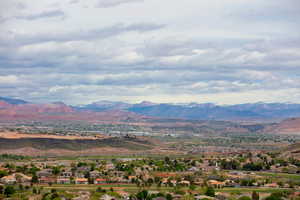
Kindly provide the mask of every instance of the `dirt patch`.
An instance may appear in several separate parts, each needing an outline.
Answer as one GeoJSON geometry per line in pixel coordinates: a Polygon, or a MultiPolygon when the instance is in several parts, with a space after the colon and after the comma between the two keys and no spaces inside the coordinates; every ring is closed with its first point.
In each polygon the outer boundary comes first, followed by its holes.
{"type": "Polygon", "coordinates": [[[97,137],[85,136],[61,136],[55,135],[37,134],[27,134],[15,132],[0,132],[0,138],[13,139],[31,138],[42,138],[59,139],[63,139],[76,140],[80,139],[85,140],[87,139],[92,140],[108,138],[110,137],[103,135],[97,135],[97,137]]]}

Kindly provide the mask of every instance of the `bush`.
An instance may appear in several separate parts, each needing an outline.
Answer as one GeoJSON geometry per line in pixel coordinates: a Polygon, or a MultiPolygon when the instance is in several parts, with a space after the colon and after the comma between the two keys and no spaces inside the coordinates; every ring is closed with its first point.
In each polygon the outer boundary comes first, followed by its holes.
{"type": "Polygon", "coordinates": [[[259,195],[260,194],[255,191],[253,191],[252,196],[252,200],[259,200],[260,199],[259,195]]]}
{"type": "Polygon", "coordinates": [[[205,195],[213,197],[215,196],[215,192],[214,188],[209,186],[210,187],[207,187],[205,194],[205,195]]]}
{"type": "Polygon", "coordinates": [[[16,192],[14,187],[12,186],[7,186],[4,190],[4,194],[8,197],[9,197],[15,193],[16,192]]]}

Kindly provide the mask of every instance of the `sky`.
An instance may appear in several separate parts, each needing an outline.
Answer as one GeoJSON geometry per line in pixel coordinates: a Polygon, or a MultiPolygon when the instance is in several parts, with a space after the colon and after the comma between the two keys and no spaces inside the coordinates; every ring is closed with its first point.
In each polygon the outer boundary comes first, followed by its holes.
{"type": "Polygon", "coordinates": [[[262,102],[287,102],[300,103],[300,0],[88,0],[0,0],[0,96],[20,98],[35,102],[42,102],[62,101],[68,104],[85,104],[102,100],[133,102],[149,101],[165,103],[170,102],[176,103],[193,102],[203,103],[208,102],[219,104],[232,104],[262,102]]]}

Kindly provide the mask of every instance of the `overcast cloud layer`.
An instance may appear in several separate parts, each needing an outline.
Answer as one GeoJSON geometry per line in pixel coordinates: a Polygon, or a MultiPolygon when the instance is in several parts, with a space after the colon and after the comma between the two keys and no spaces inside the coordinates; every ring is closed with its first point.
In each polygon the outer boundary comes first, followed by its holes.
{"type": "Polygon", "coordinates": [[[83,104],[101,100],[113,100],[135,102],[144,100],[158,102],[213,102],[219,104],[231,104],[262,101],[269,102],[291,102],[300,103],[300,0],[152,0],[40,0],[0,0],[0,96],[16,97],[37,102],[63,101],[69,104],[83,104]]]}

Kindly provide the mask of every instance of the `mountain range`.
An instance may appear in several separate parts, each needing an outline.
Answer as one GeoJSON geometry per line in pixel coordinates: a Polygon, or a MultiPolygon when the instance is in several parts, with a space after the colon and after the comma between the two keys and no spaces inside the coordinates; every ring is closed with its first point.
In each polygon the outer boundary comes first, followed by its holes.
{"type": "Polygon", "coordinates": [[[28,102],[24,100],[4,97],[0,97],[0,116],[3,117],[8,116],[21,117],[26,115],[31,116],[42,117],[39,115],[47,115],[49,118],[52,114],[56,116],[63,115],[68,115],[74,117],[75,119],[79,112],[81,116],[80,118],[100,117],[102,119],[106,117],[110,118],[114,117],[119,118],[119,114],[123,120],[127,114],[129,118],[147,118],[147,117],[176,119],[197,120],[266,120],[271,121],[280,120],[288,118],[300,117],[300,104],[276,103],[254,103],[231,105],[217,105],[209,103],[202,104],[194,103],[185,104],[155,103],[145,101],[137,104],[131,104],[122,102],[104,101],[100,101],[89,104],[77,106],[69,106],[61,102],[39,104],[28,102]],[[88,114],[91,117],[83,117],[88,114]]]}
{"type": "Polygon", "coordinates": [[[77,106],[71,106],[67,105],[62,102],[58,102],[39,104],[17,99],[0,97],[0,122],[31,121],[47,121],[51,120],[58,121],[81,121],[94,123],[111,124],[132,124],[151,127],[155,129],[171,129],[186,130],[195,129],[205,131],[209,130],[215,132],[239,132],[282,133],[293,133],[300,134],[300,104],[267,103],[243,104],[226,106],[222,106],[211,104],[199,104],[195,103],[185,104],[158,104],[150,102],[143,102],[136,104],[132,104],[121,102],[101,101],[90,104],[77,106]]]}
{"type": "Polygon", "coordinates": [[[171,118],[195,120],[272,120],[289,118],[294,117],[300,117],[300,104],[274,103],[259,103],[230,105],[226,105],[222,106],[209,103],[201,104],[196,103],[182,104],[167,104],[169,103],[158,104],[150,102],[145,101],[137,104],[130,104],[122,102],[101,101],[90,104],[83,105],[73,108],[79,110],[99,111],[116,110],[121,110],[128,111],[142,115],[163,118],[171,118]]]}

